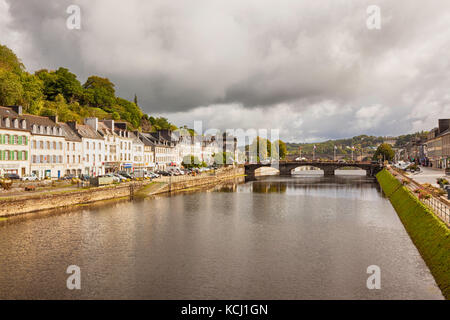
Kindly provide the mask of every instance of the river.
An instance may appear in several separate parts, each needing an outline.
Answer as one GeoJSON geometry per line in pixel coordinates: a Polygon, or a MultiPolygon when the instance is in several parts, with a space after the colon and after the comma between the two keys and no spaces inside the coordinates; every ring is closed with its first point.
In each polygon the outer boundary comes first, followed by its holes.
{"type": "Polygon", "coordinates": [[[262,177],[257,181],[245,183],[231,183],[203,191],[156,197],[149,200],[113,203],[29,219],[0,227],[0,299],[45,299],[49,298],[80,299],[90,298],[139,299],[443,299],[429,270],[402,225],[397,215],[374,181],[364,176],[345,176],[325,177],[318,175],[302,175],[293,177],[262,177]],[[81,271],[81,290],[68,290],[66,285],[68,265],[78,265],[81,271]],[[381,289],[367,289],[366,282],[368,277],[367,268],[372,265],[379,266],[381,273],[381,289]]]}

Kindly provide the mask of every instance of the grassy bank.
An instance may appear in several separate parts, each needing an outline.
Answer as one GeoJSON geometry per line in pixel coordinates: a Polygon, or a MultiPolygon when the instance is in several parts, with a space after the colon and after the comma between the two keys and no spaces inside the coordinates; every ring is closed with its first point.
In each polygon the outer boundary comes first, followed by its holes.
{"type": "Polygon", "coordinates": [[[406,230],[428,266],[443,294],[447,300],[450,300],[450,232],[446,225],[438,218],[424,205],[390,173],[385,169],[380,172],[376,176],[379,183],[385,194],[390,200],[393,206],[400,218],[406,230]]]}

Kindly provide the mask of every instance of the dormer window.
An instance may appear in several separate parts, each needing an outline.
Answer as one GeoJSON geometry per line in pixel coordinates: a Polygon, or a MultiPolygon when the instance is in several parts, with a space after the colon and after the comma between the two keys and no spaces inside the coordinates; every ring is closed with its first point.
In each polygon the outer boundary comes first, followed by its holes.
{"type": "Polygon", "coordinates": [[[44,132],[44,127],[42,126],[39,127],[39,131],[42,135],[44,132]]]}
{"type": "Polygon", "coordinates": [[[26,129],[26,120],[22,120],[21,123],[21,125],[22,129],[26,129]]]}
{"type": "Polygon", "coordinates": [[[46,129],[46,134],[51,134],[50,127],[47,126],[46,129]]]}
{"type": "Polygon", "coordinates": [[[14,128],[18,128],[19,127],[19,123],[18,119],[15,119],[14,118],[13,123],[14,128]]]}
{"type": "Polygon", "coordinates": [[[10,127],[10,122],[9,118],[6,118],[5,121],[5,127],[10,127]]]}
{"type": "Polygon", "coordinates": [[[58,131],[58,135],[62,136],[63,134],[62,128],[59,128],[58,131]]]}
{"type": "Polygon", "coordinates": [[[54,132],[51,134],[56,135],[57,135],[57,128],[55,127],[54,126],[52,131],[54,132]]]}
{"type": "Polygon", "coordinates": [[[32,131],[33,133],[37,133],[37,125],[34,124],[32,127],[32,131]]]}

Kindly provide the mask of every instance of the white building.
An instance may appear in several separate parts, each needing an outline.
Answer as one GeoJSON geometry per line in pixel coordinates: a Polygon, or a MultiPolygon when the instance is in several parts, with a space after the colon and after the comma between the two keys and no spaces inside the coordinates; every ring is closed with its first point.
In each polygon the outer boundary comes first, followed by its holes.
{"type": "Polygon", "coordinates": [[[29,174],[30,166],[30,134],[29,125],[26,119],[22,115],[22,109],[19,105],[14,107],[0,107],[0,175],[3,175],[7,173],[13,173],[22,176],[29,174]]]}
{"type": "Polygon", "coordinates": [[[115,122],[114,124],[115,132],[118,137],[118,141],[119,149],[118,151],[120,164],[120,170],[123,171],[132,172],[133,168],[133,162],[132,153],[133,153],[132,149],[133,137],[127,129],[127,124],[123,122],[115,122]]]}
{"type": "Polygon", "coordinates": [[[137,176],[141,176],[146,170],[145,160],[144,153],[144,144],[139,138],[139,133],[140,132],[136,131],[129,134],[132,136],[132,153],[133,167],[133,171],[137,176]]]}
{"type": "Polygon", "coordinates": [[[121,168],[120,155],[120,141],[119,137],[115,132],[114,120],[102,120],[98,122],[98,132],[103,136],[105,143],[105,159],[104,164],[106,173],[114,172],[118,172],[121,168]]]}
{"type": "Polygon", "coordinates": [[[82,140],[83,152],[83,173],[92,176],[104,175],[105,171],[104,165],[105,151],[105,144],[104,139],[98,132],[98,118],[85,118],[84,121],[85,125],[75,124],[76,133],[80,136],[82,140]]]}
{"type": "Polygon", "coordinates": [[[83,171],[83,148],[82,139],[76,132],[76,123],[72,122],[64,123],[57,123],[62,127],[66,141],[64,150],[65,150],[64,160],[65,168],[65,174],[79,176],[83,171]]]}
{"type": "Polygon", "coordinates": [[[22,115],[29,122],[31,129],[31,147],[30,151],[31,155],[31,161],[30,172],[41,178],[60,178],[64,176],[65,170],[64,156],[65,154],[65,138],[62,127],[57,122],[57,117],[45,117],[30,115],[22,115]]]}

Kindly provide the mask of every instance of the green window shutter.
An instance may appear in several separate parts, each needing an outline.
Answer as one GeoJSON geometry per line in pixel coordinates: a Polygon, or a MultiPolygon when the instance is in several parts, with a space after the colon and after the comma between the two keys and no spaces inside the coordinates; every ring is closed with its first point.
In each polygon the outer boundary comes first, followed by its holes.
{"type": "Polygon", "coordinates": [[[0,161],[3,160],[3,150],[0,150],[0,161]]]}
{"type": "Polygon", "coordinates": [[[14,136],[12,135],[10,135],[10,139],[9,144],[11,144],[12,145],[14,141],[14,136]]]}
{"type": "Polygon", "coordinates": [[[22,136],[19,136],[18,139],[18,144],[21,145],[22,145],[22,136]]]}
{"type": "Polygon", "coordinates": [[[16,160],[22,160],[22,153],[20,150],[18,153],[18,159],[16,160]]]}
{"type": "Polygon", "coordinates": [[[12,160],[14,155],[14,152],[12,151],[10,151],[10,155],[9,159],[12,160]]]}
{"type": "Polygon", "coordinates": [[[27,136],[24,136],[25,142],[25,143],[23,144],[28,145],[28,140],[27,136]]]}
{"type": "Polygon", "coordinates": [[[25,151],[25,159],[23,160],[28,160],[28,151],[25,151]]]}
{"type": "Polygon", "coordinates": [[[0,144],[3,144],[3,139],[4,135],[2,134],[0,134],[0,144]]]}

